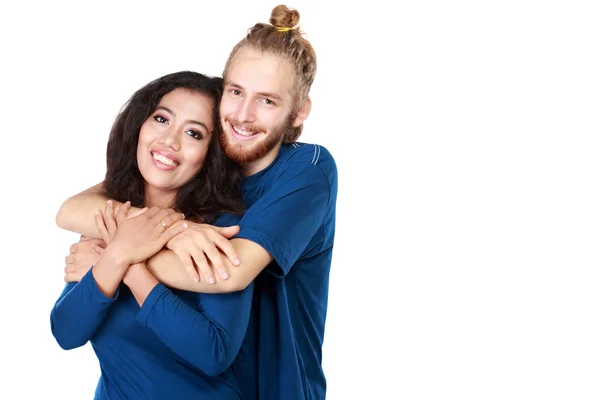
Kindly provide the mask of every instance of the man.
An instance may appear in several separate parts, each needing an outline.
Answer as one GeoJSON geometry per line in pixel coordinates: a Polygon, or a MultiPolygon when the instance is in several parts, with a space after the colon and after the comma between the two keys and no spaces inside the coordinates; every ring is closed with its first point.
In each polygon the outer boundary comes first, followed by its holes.
{"type": "MultiPolygon", "coordinates": [[[[230,238],[238,229],[221,230],[200,224],[194,224],[167,244],[173,252],[163,251],[149,261],[150,269],[160,281],[172,287],[206,293],[241,290],[256,278],[254,313],[256,328],[249,331],[247,340],[257,352],[258,399],[325,399],[326,382],[321,363],[330,270],[334,237],[337,188],[337,172],[334,160],[323,146],[296,143],[312,107],[309,93],[316,71],[316,55],[310,43],[303,38],[298,28],[299,12],[277,5],[271,15],[270,24],[256,24],[231,52],[224,71],[224,91],[220,107],[222,130],[220,141],[227,155],[242,166],[244,177],[242,192],[248,209],[241,222],[239,233],[228,242],[220,233],[230,238]],[[200,278],[195,272],[194,261],[200,271],[200,278]],[[217,270],[216,280],[209,264],[217,270]],[[220,258],[219,249],[229,257],[220,258]],[[184,264],[193,278],[187,277],[184,264]]],[[[100,184],[64,202],[56,221],[63,228],[98,237],[90,215],[105,204],[100,184]]]]}

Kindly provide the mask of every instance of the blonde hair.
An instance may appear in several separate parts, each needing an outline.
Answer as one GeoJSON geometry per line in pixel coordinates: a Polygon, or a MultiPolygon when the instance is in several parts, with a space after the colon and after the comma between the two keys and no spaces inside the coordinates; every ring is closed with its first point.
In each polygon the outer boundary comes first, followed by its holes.
{"type": "MultiPolygon", "coordinates": [[[[284,5],[278,5],[273,9],[269,20],[270,24],[258,23],[249,29],[247,36],[236,45],[231,52],[224,69],[223,76],[226,82],[231,62],[242,49],[248,47],[260,52],[270,53],[284,58],[290,61],[295,71],[295,81],[292,87],[293,107],[292,112],[295,117],[307,97],[316,74],[316,54],[311,44],[303,36],[299,28],[300,15],[297,10],[291,9],[284,5]]],[[[295,128],[290,128],[284,137],[283,143],[292,143],[298,139],[302,131],[302,125],[295,128]]]]}

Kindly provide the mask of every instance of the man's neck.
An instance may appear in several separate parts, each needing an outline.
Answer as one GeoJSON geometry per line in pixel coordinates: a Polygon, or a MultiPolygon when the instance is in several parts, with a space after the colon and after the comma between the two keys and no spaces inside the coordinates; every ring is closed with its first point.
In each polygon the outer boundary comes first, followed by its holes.
{"type": "Polygon", "coordinates": [[[247,177],[255,174],[267,168],[276,158],[279,152],[282,143],[280,143],[262,157],[254,161],[242,164],[242,169],[244,177],[247,177]]]}

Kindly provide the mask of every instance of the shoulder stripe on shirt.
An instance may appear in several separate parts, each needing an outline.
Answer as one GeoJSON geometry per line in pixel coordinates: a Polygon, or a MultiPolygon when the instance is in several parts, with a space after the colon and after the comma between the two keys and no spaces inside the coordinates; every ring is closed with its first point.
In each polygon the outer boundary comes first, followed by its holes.
{"type": "Polygon", "coordinates": [[[311,164],[316,165],[319,159],[320,155],[320,146],[315,144],[315,150],[311,164]]]}

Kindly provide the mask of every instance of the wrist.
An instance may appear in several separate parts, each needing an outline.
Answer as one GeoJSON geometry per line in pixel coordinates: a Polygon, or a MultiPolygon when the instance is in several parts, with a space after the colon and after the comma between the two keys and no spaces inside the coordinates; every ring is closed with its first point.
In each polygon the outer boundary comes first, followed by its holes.
{"type": "Polygon", "coordinates": [[[123,278],[123,283],[129,287],[135,280],[138,280],[146,275],[150,274],[146,268],[145,263],[137,263],[131,265],[127,271],[123,278]]]}
{"type": "Polygon", "coordinates": [[[114,246],[108,245],[104,251],[101,257],[115,265],[118,268],[127,269],[131,264],[131,262],[125,253],[116,247],[114,246]]]}

